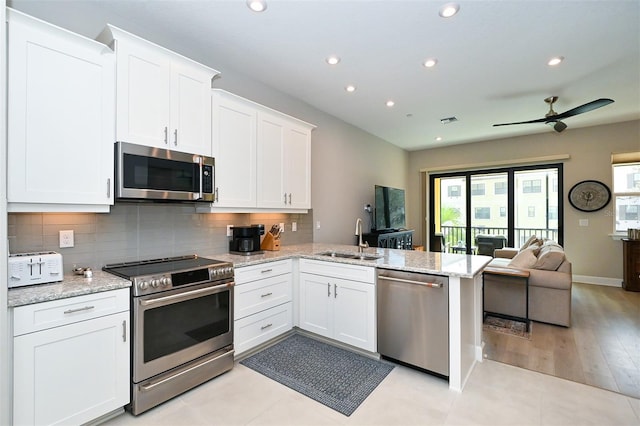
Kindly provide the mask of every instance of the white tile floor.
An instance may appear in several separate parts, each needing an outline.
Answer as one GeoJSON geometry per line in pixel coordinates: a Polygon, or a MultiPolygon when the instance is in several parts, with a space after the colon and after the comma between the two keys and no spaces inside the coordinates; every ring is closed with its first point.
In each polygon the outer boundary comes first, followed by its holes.
{"type": "Polygon", "coordinates": [[[202,385],[137,417],[125,413],[108,422],[108,426],[129,425],[380,425],[635,425],[640,425],[640,400],[592,387],[491,361],[477,364],[462,394],[450,391],[445,381],[408,368],[397,366],[349,418],[237,363],[233,370],[202,385]]]}

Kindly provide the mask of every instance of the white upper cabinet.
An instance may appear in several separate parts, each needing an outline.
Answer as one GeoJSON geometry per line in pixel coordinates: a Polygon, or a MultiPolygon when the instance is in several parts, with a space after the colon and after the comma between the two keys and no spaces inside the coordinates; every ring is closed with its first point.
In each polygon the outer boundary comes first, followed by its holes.
{"type": "Polygon", "coordinates": [[[219,89],[213,89],[212,100],[213,155],[216,161],[216,201],[210,206],[210,211],[265,211],[306,212],[311,206],[311,132],[314,126],[261,105],[219,89]]]}
{"type": "Polygon", "coordinates": [[[284,117],[261,111],[258,115],[258,162],[257,166],[258,180],[258,207],[275,208],[286,210],[295,209],[309,209],[311,205],[311,172],[310,174],[311,127],[284,117]]]}
{"type": "Polygon", "coordinates": [[[111,25],[107,26],[97,39],[111,46],[115,50],[117,59],[116,97],[117,107],[116,138],[120,141],[211,156],[211,105],[210,100],[211,82],[217,71],[182,56],[111,25]]]}
{"type": "Polygon", "coordinates": [[[107,46],[11,9],[7,9],[8,33],[8,159],[8,212],[41,211],[85,211],[108,212],[113,202],[113,152],[115,112],[114,88],[115,80],[115,56],[107,46]]]}
{"type": "Polygon", "coordinates": [[[211,95],[213,119],[212,129],[213,135],[213,153],[216,163],[215,183],[216,182],[214,207],[236,207],[247,208],[256,207],[256,146],[257,112],[255,107],[230,93],[220,90],[213,90],[211,95]]]}

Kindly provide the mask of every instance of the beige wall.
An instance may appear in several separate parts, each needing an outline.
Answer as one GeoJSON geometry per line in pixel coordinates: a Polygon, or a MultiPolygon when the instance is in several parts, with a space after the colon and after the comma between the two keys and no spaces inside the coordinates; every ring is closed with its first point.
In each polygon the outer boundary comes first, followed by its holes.
{"type": "Polygon", "coordinates": [[[637,151],[640,147],[640,120],[614,124],[576,129],[569,128],[561,134],[550,131],[534,135],[419,151],[409,153],[409,191],[412,195],[408,208],[414,221],[410,225],[420,230],[415,237],[422,238],[425,231],[424,222],[415,219],[421,215],[423,197],[418,196],[421,192],[421,170],[425,170],[450,166],[489,163],[518,164],[522,159],[567,154],[571,157],[564,161],[564,205],[565,249],[572,264],[574,275],[622,280],[622,247],[620,241],[615,241],[609,236],[613,231],[613,217],[614,207],[612,201],[605,209],[592,213],[578,212],[567,202],[567,192],[577,182],[589,179],[602,181],[612,188],[612,174],[610,158],[612,152],[637,151]],[[589,227],[579,227],[578,219],[589,219],[589,227]]]}

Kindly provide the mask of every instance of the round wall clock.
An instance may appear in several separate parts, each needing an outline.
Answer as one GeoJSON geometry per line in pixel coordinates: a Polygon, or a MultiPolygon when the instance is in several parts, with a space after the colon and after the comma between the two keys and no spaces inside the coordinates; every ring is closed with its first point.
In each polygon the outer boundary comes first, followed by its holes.
{"type": "Polygon", "coordinates": [[[611,193],[609,189],[604,183],[593,180],[585,180],[574,185],[570,190],[568,196],[569,201],[572,206],[580,211],[589,212],[597,211],[605,207],[609,202],[611,198],[611,193]]]}

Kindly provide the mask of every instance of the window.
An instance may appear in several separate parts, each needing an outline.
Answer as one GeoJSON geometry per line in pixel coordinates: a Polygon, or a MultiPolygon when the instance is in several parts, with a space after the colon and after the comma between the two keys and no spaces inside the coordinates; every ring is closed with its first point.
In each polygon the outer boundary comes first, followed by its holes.
{"type": "Polygon", "coordinates": [[[494,185],[494,194],[498,195],[507,193],[507,183],[505,182],[496,182],[494,185]]]}
{"type": "Polygon", "coordinates": [[[472,183],[471,186],[471,195],[485,195],[485,184],[483,183],[472,183]]]}
{"type": "Polygon", "coordinates": [[[612,155],[613,169],[613,197],[615,205],[615,220],[614,231],[620,233],[624,233],[629,229],[640,228],[640,162],[616,162],[616,154],[612,155]]]}
{"type": "Polygon", "coordinates": [[[523,183],[523,193],[541,193],[542,191],[542,182],[539,178],[534,180],[524,180],[523,183]]]}
{"type": "Polygon", "coordinates": [[[501,206],[499,210],[500,216],[501,217],[506,217],[506,207],[502,206],[501,206]]]}
{"type": "Polygon", "coordinates": [[[557,206],[550,206],[548,212],[549,216],[549,220],[557,220],[558,218],[558,210],[557,206]]]}
{"type": "Polygon", "coordinates": [[[532,218],[535,217],[535,206],[529,206],[528,209],[528,217],[532,218]]]}
{"type": "Polygon", "coordinates": [[[461,186],[458,185],[448,186],[448,190],[447,192],[449,197],[459,197],[461,194],[461,186]]]}
{"type": "Polygon", "coordinates": [[[490,219],[490,208],[488,207],[476,207],[475,210],[475,218],[478,219],[490,219]]]}

